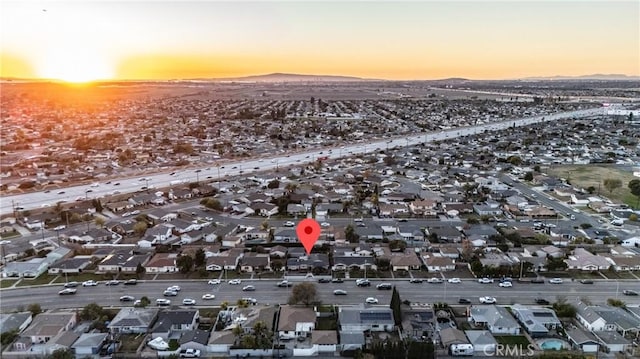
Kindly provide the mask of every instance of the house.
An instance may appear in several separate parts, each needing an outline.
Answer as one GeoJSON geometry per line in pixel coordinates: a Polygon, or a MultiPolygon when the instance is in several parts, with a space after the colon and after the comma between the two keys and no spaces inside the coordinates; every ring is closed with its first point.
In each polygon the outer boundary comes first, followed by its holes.
{"type": "Polygon", "coordinates": [[[416,215],[429,216],[437,216],[437,208],[438,204],[435,200],[431,199],[425,199],[423,200],[415,200],[409,203],[409,209],[412,213],[416,215]]]}
{"type": "Polygon", "coordinates": [[[289,258],[286,263],[286,269],[292,271],[307,271],[316,269],[320,269],[327,272],[330,266],[329,259],[327,255],[323,253],[311,253],[310,255],[297,258],[289,258]]]}
{"type": "Polygon", "coordinates": [[[565,261],[569,269],[576,269],[584,271],[592,271],[605,270],[609,268],[613,263],[609,262],[607,258],[599,255],[595,255],[583,248],[576,248],[573,253],[565,261]]]}
{"type": "Polygon", "coordinates": [[[360,332],[369,331],[378,332],[383,331],[388,332],[392,331],[395,325],[392,310],[388,307],[366,307],[362,305],[348,306],[340,306],[338,312],[338,318],[339,328],[341,331],[352,332],[360,332]]]}
{"type": "Polygon", "coordinates": [[[438,253],[430,253],[422,256],[422,260],[424,264],[429,272],[439,272],[452,271],[456,269],[455,262],[452,258],[443,256],[438,253]]]}
{"type": "Polygon", "coordinates": [[[238,268],[240,261],[244,254],[242,247],[237,249],[231,249],[227,251],[221,252],[217,255],[212,256],[207,258],[206,266],[206,270],[209,271],[235,270],[238,268]]]}
{"type": "MultiPolygon", "coordinates": [[[[47,312],[45,313],[41,313],[34,317],[31,323],[19,336],[23,338],[28,338],[28,344],[43,344],[48,342],[54,337],[63,332],[72,330],[76,326],[77,320],[76,312],[47,312]]],[[[26,350],[26,346],[19,345],[14,349],[19,350],[26,350]]]]}
{"type": "Polygon", "coordinates": [[[562,323],[557,317],[554,311],[548,308],[532,307],[526,307],[518,304],[511,306],[511,311],[516,319],[519,321],[531,337],[544,337],[548,335],[550,330],[562,327],[562,323]]]}
{"type": "Polygon", "coordinates": [[[362,350],[365,345],[365,339],[364,332],[360,331],[361,332],[355,332],[339,331],[340,345],[342,352],[349,352],[357,350],[362,350]]]}
{"type": "Polygon", "coordinates": [[[172,227],[167,225],[163,223],[147,229],[144,236],[151,239],[152,244],[163,244],[173,239],[172,227]]]}
{"type": "Polygon", "coordinates": [[[99,354],[103,346],[106,342],[109,335],[108,333],[83,333],[73,344],[71,347],[77,357],[81,357],[95,355],[99,354]]]}
{"type": "Polygon", "coordinates": [[[640,318],[635,317],[623,308],[604,306],[590,306],[580,301],[576,305],[577,310],[576,317],[581,324],[590,331],[594,332],[611,331],[618,331],[624,335],[628,332],[638,333],[640,330],[640,318]]]}
{"type": "Polygon", "coordinates": [[[605,348],[607,352],[618,353],[622,353],[627,351],[632,346],[632,342],[619,333],[615,331],[594,331],[593,333],[596,338],[601,345],[605,348]]]}
{"type": "Polygon", "coordinates": [[[568,341],[572,346],[573,349],[582,351],[584,353],[598,353],[600,345],[598,340],[591,332],[583,330],[581,327],[575,326],[571,326],[565,329],[565,333],[567,337],[568,341]]]}
{"type": "Polygon", "coordinates": [[[176,260],[179,254],[175,253],[157,253],[149,260],[145,266],[146,273],[173,273],[178,271],[176,264],[176,260]]]}
{"type": "Polygon", "coordinates": [[[280,258],[285,258],[287,255],[287,247],[285,247],[281,245],[277,245],[273,247],[271,247],[269,252],[270,256],[280,258]]]}
{"type": "Polygon", "coordinates": [[[87,267],[91,264],[91,257],[75,257],[73,258],[69,258],[58,261],[49,266],[48,273],[50,274],[54,274],[71,273],[76,274],[80,273],[87,267]]]}
{"type": "Polygon", "coordinates": [[[231,347],[235,344],[236,340],[236,336],[232,330],[224,330],[222,331],[212,331],[207,344],[207,348],[209,353],[215,354],[223,356],[227,356],[231,347]]]}
{"type": "Polygon", "coordinates": [[[335,271],[344,271],[357,268],[361,270],[370,269],[376,270],[375,260],[373,257],[353,256],[334,256],[334,264],[332,268],[335,271]]]}
{"type": "Polygon", "coordinates": [[[446,348],[450,348],[453,344],[468,344],[470,343],[468,339],[463,331],[453,327],[446,327],[448,328],[441,329],[439,333],[440,339],[441,344],[446,348]]]}
{"type": "Polygon", "coordinates": [[[457,243],[461,242],[463,238],[463,234],[459,230],[454,227],[450,226],[442,226],[438,227],[428,227],[427,232],[428,237],[435,238],[439,241],[451,243],[457,243]]]}
{"type": "Polygon", "coordinates": [[[125,251],[120,251],[112,254],[104,258],[98,265],[98,270],[105,272],[124,272],[135,273],[137,268],[138,264],[145,266],[150,257],[150,254],[136,255],[130,254],[125,251]]]}
{"type": "Polygon", "coordinates": [[[393,271],[397,271],[402,270],[406,271],[413,270],[419,270],[422,265],[421,261],[414,252],[410,251],[405,252],[400,254],[395,254],[391,255],[390,260],[391,266],[393,271]]]}
{"type": "Polygon", "coordinates": [[[495,353],[498,344],[496,340],[490,331],[484,330],[465,330],[464,333],[468,339],[469,343],[473,346],[475,356],[485,356],[489,353],[495,353]]]}
{"type": "Polygon", "coordinates": [[[492,334],[509,335],[520,335],[520,326],[514,318],[509,313],[506,308],[493,305],[484,305],[482,306],[474,306],[470,308],[468,321],[474,326],[487,328],[492,334]]]}
{"type": "Polygon", "coordinates": [[[208,352],[208,347],[209,338],[211,333],[209,331],[196,329],[182,332],[179,341],[180,349],[191,349],[200,350],[202,354],[208,352]]]}
{"type": "Polygon", "coordinates": [[[19,312],[17,313],[6,313],[0,314],[0,333],[3,333],[15,330],[20,333],[29,326],[33,319],[33,316],[31,312],[19,312]]]}
{"type": "Polygon", "coordinates": [[[148,333],[151,326],[155,321],[158,315],[158,309],[148,308],[125,307],[121,309],[107,327],[111,334],[144,334],[148,333]]]}
{"type": "Polygon", "coordinates": [[[277,332],[280,339],[294,339],[298,337],[308,337],[315,328],[316,314],[311,308],[287,305],[283,305],[280,309],[277,332]]]}
{"type": "Polygon", "coordinates": [[[276,215],[278,212],[278,206],[274,204],[270,203],[264,203],[258,202],[251,205],[251,209],[253,209],[254,213],[264,217],[270,217],[276,215]]]}
{"type": "Polygon", "coordinates": [[[271,263],[269,254],[251,253],[247,253],[242,257],[240,267],[241,271],[252,273],[253,272],[271,271],[271,263]]]}
{"type": "Polygon", "coordinates": [[[174,332],[179,332],[192,331],[196,329],[199,318],[199,311],[196,309],[172,309],[159,312],[156,321],[151,330],[152,336],[154,338],[160,337],[167,341],[172,337],[174,332]]]}
{"type": "Polygon", "coordinates": [[[321,353],[335,353],[337,349],[338,343],[338,338],[336,330],[315,330],[311,332],[311,342],[314,352],[321,353]]]}

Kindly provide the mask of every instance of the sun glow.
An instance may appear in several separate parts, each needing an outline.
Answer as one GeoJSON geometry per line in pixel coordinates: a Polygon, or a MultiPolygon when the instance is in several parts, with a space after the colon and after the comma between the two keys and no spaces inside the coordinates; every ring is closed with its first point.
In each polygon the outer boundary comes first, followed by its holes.
{"type": "Polygon", "coordinates": [[[112,79],[114,76],[113,66],[109,63],[108,59],[94,52],[86,51],[71,51],[57,50],[51,52],[41,60],[38,67],[39,77],[42,78],[77,83],[91,82],[91,81],[112,79]]]}

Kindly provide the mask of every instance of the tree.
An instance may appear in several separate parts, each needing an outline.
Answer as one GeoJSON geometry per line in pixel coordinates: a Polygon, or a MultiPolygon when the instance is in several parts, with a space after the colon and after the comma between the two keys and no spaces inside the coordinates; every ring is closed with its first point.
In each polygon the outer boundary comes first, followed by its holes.
{"type": "Polygon", "coordinates": [[[18,338],[19,334],[18,329],[12,329],[14,330],[7,331],[0,334],[0,343],[1,343],[3,347],[10,344],[18,338]]]}
{"type": "Polygon", "coordinates": [[[105,314],[103,307],[102,307],[96,303],[90,303],[85,306],[82,310],[80,314],[80,318],[84,320],[98,320],[102,319],[105,314]]]}
{"type": "Polygon", "coordinates": [[[624,308],[626,307],[626,303],[623,301],[618,299],[612,298],[608,298],[607,300],[607,304],[610,306],[624,308]]]}
{"type": "Polygon", "coordinates": [[[293,286],[291,294],[288,300],[288,304],[304,304],[306,307],[314,303],[318,302],[318,298],[317,289],[315,284],[310,282],[303,282],[293,286]]]}
{"type": "Polygon", "coordinates": [[[134,224],[133,229],[134,233],[140,237],[141,236],[145,233],[148,227],[146,222],[141,221],[134,224]]]}
{"type": "Polygon", "coordinates": [[[404,252],[404,249],[405,251],[407,245],[405,241],[401,240],[393,240],[389,242],[389,248],[391,251],[404,252]]]}
{"type": "Polygon", "coordinates": [[[146,272],[146,268],[140,263],[138,263],[136,267],[136,275],[138,276],[142,275],[146,272]]]}
{"type": "Polygon", "coordinates": [[[280,184],[280,181],[276,179],[274,179],[267,184],[267,188],[272,189],[279,188],[280,184]]]}
{"type": "Polygon", "coordinates": [[[202,248],[198,248],[195,253],[194,262],[194,263],[196,267],[199,267],[203,266],[206,262],[206,255],[203,249],[202,248]]]}
{"type": "Polygon", "coordinates": [[[104,209],[101,203],[101,200],[97,198],[92,200],[92,205],[96,210],[96,212],[101,213],[102,213],[103,209],[104,209]]]}
{"type": "Polygon", "coordinates": [[[608,190],[610,195],[617,189],[621,187],[622,187],[622,180],[617,178],[607,178],[603,180],[603,184],[606,189],[608,190]]]}
{"type": "Polygon", "coordinates": [[[104,218],[100,217],[96,217],[94,221],[94,222],[99,228],[103,228],[106,222],[104,218]]]}
{"type": "Polygon", "coordinates": [[[209,198],[205,198],[200,201],[200,204],[206,207],[217,211],[221,211],[224,209],[223,207],[217,199],[208,197],[209,198]]]}
{"type": "Polygon", "coordinates": [[[140,298],[140,305],[141,307],[145,307],[149,305],[151,303],[150,299],[146,296],[144,296],[140,298]]]}
{"type": "Polygon", "coordinates": [[[52,352],[48,357],[48,358],[53,359],[74,359],[75,356],[71,350],[71,349],[60,348],[52,352]]]}
{"type": "Polygon", "coordinates": [[[533,180],[533,173],[531,172],[527,172],[524,177],[525,182],[526,181],[530,181],[529,182],[533,180]]]}
{"type": "Polygon", "coordinates": [[[194,264],[194,260],[191,256],[187,255],[180,255],[176,260],[176,265],[179,269],[179,270],[182,274],[186,274],[190,272],[194,264]]]}
{"type": "Polygon", "coordinates": [[[353,243],[358,243],[359,239],[359,236],[355,231],[354,227],[350,224],[345,228],[345,237],[348,242],[353,243]]]}
{"type": "Polygon", "coordinates": [[[640,180],[638,179],[633,179],[628,183],[628,187],[633,195],[637,197],[638,201],[636,207],[640,202],[640,180]]]}
{"type": "Polygon", "coordinates": [[[393,312],[395,325],[397,326],[401,325],[402,321],[401,310],[401,301],[399,293],[394,285],[391,299],[390,306],[393,312]]]}
{"type": "Polygon", "coordinates": [[[28,304],[27,311],[31,312],[33,316],[35,316],[43,312],[42,311],[40,304],[36,303],[33,303],[29,305],[28,304]]]}
{"type": "Polygon", "coordinates": [[[567,268],[567,265],[563,258],[557,258],[549,257],[546,262],[546,267],[549,271],[553,271],[564,270],[567,268]]]}

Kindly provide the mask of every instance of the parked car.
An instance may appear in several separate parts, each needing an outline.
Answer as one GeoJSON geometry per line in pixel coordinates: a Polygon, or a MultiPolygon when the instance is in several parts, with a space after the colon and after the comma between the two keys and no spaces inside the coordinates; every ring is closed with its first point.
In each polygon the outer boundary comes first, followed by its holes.
{"type": "Polygon", "coordinates": [[[390,290],[392,289],[392,285],[389,283],[381,283],[375,286],[379,290],[390,290]]]}
{"type": "Polygon", "coordinates": [[[105,285],[108,286],[116,286],[120,284],[120,281],[118,280],[112,280],[105,282],[105,285]]]}
{"type": "Polygon", "coordinates": [[[93,280],[86,280],[88,281],[84,281],[82,284],[83,287],[93,286],[97,286],[98,284],[99,283],[93,280]]]}
{"type": "Polygon", "coordinates": [[[549,283],[554,284],[562,284],[563,282],[564,281],[560,278],[553,278],[549,280],[549,283]]]}
{"type": "Polygon", "coordinates": [[[334,290],[333,294],[336,295],[347,295],[347,292],[344,290],[336,289],[338,290],[334,290]]]}
{"type": "Polygon", "coordinates": [[[208,281],[208,284],[213,285],[217,285],[221,284],[221,281],[218,279],[213,279],[208,281]]]}
{"type": "Polygon", "coordinates": [[[319,280],[318,278],[318,283],[330,283],[331,281],[331,279],[325,278],[320,278],[319,280]]]}
{"type": "Polygon", "coordinates": [[[551,303],[547,300],[542,298],[536,298],[535,301],[536,304],[543,305],[548,305],[551,303]]]}
{"type": "Polygon", "coordinates": [[[330,281],[333,283],[342,283],[345,281],[341,278],[334,278],[330,281]]]}
{"type": "Polygon", "coordinates": [[[453,284],[461,283],[461,282],[460,278],[450,278],[449,280],[448,278],[448,283],[455,283],[453,284]]]}
{"type": "Polygon", "coordinates": [[[167,290],[177,292],[181,291],[181,290],[180,286],[176,285],[175,285],[168,287],[167,290]]]}
{"type": "Polygon", "coordinates": [[[637,292],[633,290],[623,290],[622,294],[629,296],[637,296],[639,295],[638,292],[637,292]]]}
{"type": "Polygon", "coordinates": [[[60,291],[59,290],[59,295],[71,295],[76,294],[77,289],[73,288],[66,288],[60,291]]]}
{"type": "Polygon", "coordinates": [[[258,302],[257,299],[249,297],[243,297],[242,300],[249,304],[253,305],[257,305],[258,302]]]}
{"type": "Polygon", "coordinates": [[[433,277],[434,278],[429,278],[427,281],[427,283],[435,283],[433,284],[443,283],[443,280],[441,278],[433,277]]]}
{"type": "Polygon", "coordinates": [[[254,291],[256,290],[255,286],[251,285],[247,285],[242,288],[242,291],[254,291]]]}
{"type": "Polygon", "coordinates": [[[239,279],[233,279],[228,281],[228,284],[233,285],[237,285],[241,284],[241,280],[239,279]]]}
{"type": "Polygon", "coordinates": [[[287,288],[292,286],[292,283],[288,282],[287,280],[284,280],[282,281],[277,284],[277,287],[283,287],[287,288]]]}
{"type": "Polygon", "coordinates": [[[583,279],[579,281],[581,282],[579,283],[586,284],[594,284],[594,281],[589,279],[583,279]]]}
{"type": "Polygon", "coordinates": [[[485,284],[489,284],[494,282],[495,281],[491,278],[480,278],[479,280],[478,278],[478,283],[485,284]]]}
{"type": "Polygon", "coordinates": [[[283,224],[286,227],[294,227],[295,225],[295,223],[291,221],[288,221],[283,224]]]}
{"type": "Polygon", "coordinates": [[[201,353],[200,350],[196,349],[181,349],[179,353],[180,358],[199,358],[201,353]]]}
{"type": "Polygon", "coordinates": [[[182,304],[185,305],[196,305],[196,301],[194,299],[186,298],[184,300],[183,298],[182,304]]]}
{"type": "Polygon", "coordinates": [[[137,285],[137,280],[135,279],[130,279],[126,281],[125,280],[124,285],[137,285]]]}
{"type": "Polygon", "coordinates": [[[485,297],[480,297],[479,300],[481,304],[495,304],[497,300],[496,299],[496,298],[488,296],[483,296],[485,297]]]}
{"type": "Polygon", "coordinates": [[[419,278],[412,278],[408,281],[411,283],[417,284],[422,283],[423,283],[423,279],[419,278]]]}
{"type": "Polygon", "coordinates": [[[211,300],[215,299],[215,295],[214,294],[206,293],[208,294],[204,294],[202,297],[203,300],[211,300]]]}
{"type": "Polygon", "coordinates": [[[130,302],[135,301],[135,298],[133,296],[127,295],[123,295],[125,296],[122,296],[118,299],[122,302],[130,302]]]}
{"type": "Polygon", "coordinates": [[[78,287],[79,283],[74,281],[70,282],[68,282],[64,284],[64,287],[67,288],[73,288],[78,287]]]}
{"type": "Polygon", "coordinates": [[[371,297],[369,297],[365,299],[365,303],[370,304],[378,304],[378,299],[371,297]]]}
{"type": "Polygon", "coordinates": [[[460,298],[458,302],[460,304],[471,304],[471,301],[467,299],[463,298],[460,298]]]}

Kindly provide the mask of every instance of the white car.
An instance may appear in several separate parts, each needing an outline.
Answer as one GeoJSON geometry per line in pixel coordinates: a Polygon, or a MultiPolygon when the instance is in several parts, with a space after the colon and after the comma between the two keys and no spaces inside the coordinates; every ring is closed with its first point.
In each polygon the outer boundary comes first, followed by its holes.
{"type": "Polygon", "coordinates": [[[508,288],[513,286],[511,282],[509,281],[506,281],[499,283],[499,287],[501,287],[508,288]]]}
{"type": "Polygon", "coordinates": [[[52,230],[57,231],[66,229],[66,225],[60,225],[58,226],[57,226],[52,230]]]}
{"type": "Polygon", "coordinates": [[[461,280],[458,278],[450,278],[449,280],[448,278],[448,283],[461,283],[461,280]]]}
{"type": "Polygon", "coordinates": [[[490,278],[480,278],[479,280],[478,278],[478,283],[485,284],[489,284],[494,282],[494,280],[490,278]]]}
{"type": "Polygon", "coordinates": [[[365,303],[370,304],[378,304],[378,299],[373,297],[368,297],[367,299],[366,297],[365,303]]]}
{"type": "Polygon", "coordinates": [[[202,297],[203,300],[211,300],[215,299],[215,295],[213,294],[206,293],[208,294],[204,294],[202,297]]]}
{"type": "Polygon", "coordinates": [[[86,280],[88,281],[84,281],[82,284],[83,287],[93,286],[97,286],[98,284],[99,283],[93,280],[86,280]]]}
{"type": "Polygon", "coordinates": [[[228,284],[233,285],[239,285],[241,284],[241,280],[239,279],[233,279],[228,281],[228,284]]]}
{"type": "Polygon", "coordinates": [[[221,281],[218,279],[213,279],[208,281],[208,284],[213,285],[217,285],[221,284],[221,281]]]}
{"type": "Polygon", "coordinates": [[[171,304],[171,300],[162,298],[158,298],[160,299],[156,299],[156,305],[161,306],[167,306],[171,304]]]}
{"type": "Polygon", "coordinates": [[[497,300],[496,299],[496,298],[488,296],[484,296],[479,298],[480,303],[485,304],[495,304],[497,300]]]}
{"type": "Polygon", "coordinates": [[[554,284],[562,284],[563,282],[564,281],[560,278],[553,278],[549,280],[549,283],[554,284]]]}
{"type": "Polygon", "coordinates": [[[321,225],[321,227],[330,227],[330,223],[326,222],[322,222],[321,225]]]}
{"type": "Polygon", "coordinates": [[[443,283],[443,280],[439,278],[433,277],[434,278],[429,278],[427,281],[427,283],[443,283]]]}
{"type": "Polygon", "coordinates": [[[171,291],[178,292],[181,290],[180,286],[174,285],[175,286],[171,286],[167,288],[167,291],[171,291]]]}
{"type": "Polygon", "coordinates": [[[294,227],[295,225],[295,223],[291,221],[288,221],[284,223],[284,226],[287,227],[294,227]]]}
{"type": "Polygon", "coordinates": [[[184,300],[183,298],[182,304],[185,305],[195,305],[196,303],[196,301],[194,299],[186,298],[184,300]]]}

